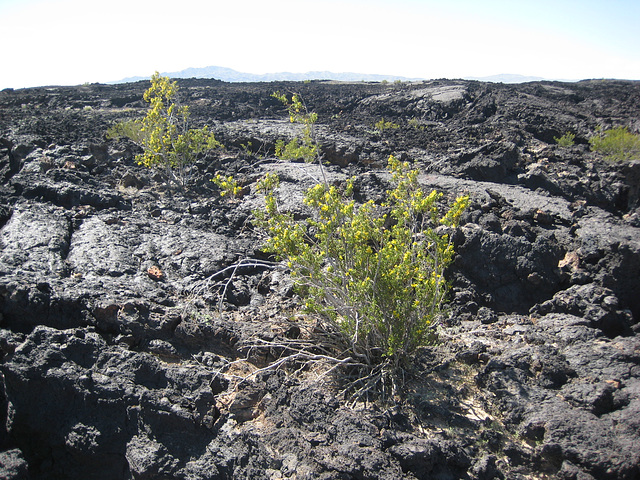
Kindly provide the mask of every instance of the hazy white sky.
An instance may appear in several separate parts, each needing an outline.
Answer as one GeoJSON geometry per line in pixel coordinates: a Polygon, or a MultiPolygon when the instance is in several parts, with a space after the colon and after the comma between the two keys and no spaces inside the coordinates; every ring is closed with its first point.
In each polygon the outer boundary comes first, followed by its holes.
{"type": "Polygon", "coordinates": [[[3,46],[0,74],[0,88],[51,85],[68,85],[116,80],[130,76],[148,76],[156,70],[163,72],[215,65],[252,73],[319,70],[396,75],[425,78],[453,78],[511,73],[561,79],[606,78],[640,79],[640,0],[274,0],[108,0],[100,3],[83,0],[0,0],[0,42],[3,46]]]}

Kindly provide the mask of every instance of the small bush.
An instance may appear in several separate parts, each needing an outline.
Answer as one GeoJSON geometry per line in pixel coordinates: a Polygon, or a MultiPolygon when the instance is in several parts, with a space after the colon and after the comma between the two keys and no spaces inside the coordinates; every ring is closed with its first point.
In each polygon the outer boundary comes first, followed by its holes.
{"type": "Polygon", "coordinates": [[[640,159],[640,136],[629,132],[627,128],[619,126],[599,133],[589,139],[592,151],[602,153],[609,161],[628,161],[640,159]]]}
{"type": "Polygon", "coordinates": [[[554,136],[554,139],[559,146],[564,147],[569,147],[574,145],[575,136],[576,135],[570,132],[567,132],[562,136],[558,138],[554,136]]]}
{"type": "Polygon", "coordinates": [[[299,123],[304,126],[302,138],[300,140],[296,138],[287,143],[280,139],[276,142],[275,149],[276,156],[284,160],[295,160],[301,158],[309,164],[319,158],[319,147],[316,141],[315,136],[314,125],[317,120],[317,114],[308,111],[300,95],[296,93],[291,94],[291,99],[286,95],[279,92],[274,92],[271,96],[282,102],[287,108],[291,123],[299,123]]]}
{"type": "Polygon", "coordinates": [[[151,168],[158,168],[164,170],[169,180],[175,182],[182,188],[187,184],[187,167],[196,161],[198,154],[221,146],[207,126],[197,129],[188,129],[189,110],[187,106],[180,106],[175,102],[178,89],[177,82],[171,82],[168,77],[161,77],[156,71],[151,79],[151,86],[144,94],[144,100],[150,104],[150,109],[144,118],[117,124],[107,131],[107,138],[127,137],[142,147],[144,153],[136,157],[138,164],[151,168]]]}
{"type": "Polygon", "coordinates": [[[375,128],[381,133],[385,131],[385,130],[394,129],[398,129],[400,126],[397,124],[390,121],[385,121],[383,117],[379,121],[374,124],[374,128],[375,128]]]}
{"type": "Polygon", "coordinates": [[[424,191],[417,183],[417,171],[392,156],[388,159],[395,186],[381,206],[370,201],[358,206],[352,197],[354,180],[348,180],[343,189],[321,183],[306,191],[304,202],[314,213],[307,221],[296,221],[291,213],[280,212],[276,192],[279,181],[276,175],[268,174],[259,182],[258,189],[265,193],[265,211],[255,211],[256,223],[269,235],[264,248],[286,262],[310,312],[318,314],[339,332],[349,354],[355,361],[368,366],[385,365],[394,370],[403,364],[415,349],[433,339],[449,288],[443,273],[455,255],[448,230],[458,225],[460,216],[468,204],[468,197],[460,197],[442,214],[439,203],[443,194],[424,191]]]}
{"type": "Polygon", "coordinates": [[[309,163],[313,162],[317,154],[317,146],[311,140],[309,136],[305,133],[301,143],[297,138],[292,139],[290,142],[286,143],[281,139],[277,140],[275,146],[275,153],[277,157],[283,160],[293,160],[302,159],[306,162],[309,163]]]}
{"type": "Polygon", "coordinates": [[[242,192],[242,188],[235,179],[231,176],[225,176],[218,174],[211,180],[220,190],[220,196],[224,197],[225,196],[232,197],[236,197],[240,196],[242,192]]]}
{"type": "Polygon", "coordinates": [[[412,128],[423,131],[426,130],[426,126],[420,122],[417,118],[413,117],[407,121],[408,125],[412,128]]]}

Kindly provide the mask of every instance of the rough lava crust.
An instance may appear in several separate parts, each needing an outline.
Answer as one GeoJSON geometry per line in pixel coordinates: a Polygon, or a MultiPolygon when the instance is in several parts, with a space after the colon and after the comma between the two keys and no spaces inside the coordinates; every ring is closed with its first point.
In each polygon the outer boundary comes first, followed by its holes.
{"type": "Polygon", "coordinates": [[[196,163],[188,192],[178,192],[135,162],[136,147],[128,141],[105,140],[106,128],[118,121],[144,115],[143,93],[149,83],[36,88],[0,91],[0,475],[9,479],[87,478],[98,479],[545,479],[639,479],[640,468],[640,162],[613,164],[588,149],[588,138],[600,127],[623,125],[640,130],[640,81],[538,82],[514,85],[448,80],[395,84],[322,82],[233,84],[212,80],[179,80],[181,101],[191,107],[193,125],[210,125],[227,149],[213,152],[196,163]],[[454,236],[458,254],[447,275],[452,285],[451,314],[440,330],[441,344],[420,349],[406,378],[404,391],[391,403],[346,404],[335,377],[318,378],[322,367],[265,369],[243,382],[237,379],[276,360],[283,350],[266,346],[288,338],[315,339],[285,272],[254,264],[228,269],[244,259],[266,260],[249,219],[262,200],[255,192],[255,182],[266,170],[280,173],[285,207],[301,214],[301,193],[319,177],[317,166],[275,161],[274,142],[297,134],[272,91],[297,91],[319,116],[317,130],[330,182],[355,175],[358,200],[380,199],[389,185],[384,166],[389,153],[418,163],[421,182],[452,197],[467,192],[472,202],[454,236]],[[210,179],[218,172],[237,177],[244,188],[241,199],[222,199],[210,179]],[[569,131],[576,135],[574,147],[561,147],[553,140],[569,131]],[[373,127],[382,118],[400,126],[380,131],[373,127]]]}

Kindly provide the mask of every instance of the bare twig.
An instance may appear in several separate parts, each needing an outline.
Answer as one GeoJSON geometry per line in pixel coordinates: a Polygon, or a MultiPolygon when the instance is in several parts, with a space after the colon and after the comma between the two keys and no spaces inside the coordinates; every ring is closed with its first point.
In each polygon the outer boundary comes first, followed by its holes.
{"type": "MultiPolygon", "coordinates": [[[[253,347],[262,347],[267,346],[281,348],[284,350],[293,350],[295,353],[283,356],[274,362],[262,368],[259,368],[244,376],[226,373],[230,367],[241,362],[248,362],[249,353],[245,359],[229,362],[215,373],[215,375],[222,375],[237,380],[236,389],[245,382],[255,377],[264,372],[276,370],[285,365],[295,363],[304,362],[300,369],[303,369],[311,364],[331,364],[333,365],[315,380],[319,381],[327,375],[342,366],[347,365],[358,367],[364,367],[365,365],[357,362],[351,357],[346,357],[340,358],[331,354],[315,353],[304,350],[308,346],[298,347],[294,346],[288,342],[284,342],[280,343],[276,342],[259,341],[256,345],[250,347],[250,352],[253,347]]],[[[311,346],[312,342],[304,342],[311,346]]]]}
{"type": "Polygon", "coordinates": [[[210,275],[206,278],[202,280],[192,287],[190,293],[196,295],[204,291],[217,287],[223,287],[218,306],[220,314],[222,312],[222,303],[225,297],[228,288],[239,269],[248,268],[280,269],[284,270],[286,268],[279,262],[273,262],[264,260],[252,259],[243,259],[236,263],[226,267],[210,275]],[[232,272],[229,278],[225,281],[221,281],[211,284],[217,278],[222,277],[228,272],[232,272]]]}

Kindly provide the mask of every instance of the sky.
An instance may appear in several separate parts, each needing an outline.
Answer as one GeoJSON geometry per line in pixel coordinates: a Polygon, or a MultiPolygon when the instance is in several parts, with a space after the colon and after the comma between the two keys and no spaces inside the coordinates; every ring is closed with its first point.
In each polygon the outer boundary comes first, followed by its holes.
{"type": "Polygon", "coordinates": [[[133,76],[150,76],[154,71],[173,72],[192,67],[219,66],[250,73],[325,71],[393,75],[424,79],[478,77],[507,73],[556,79],[616,78],[640,80],[640,0],[327,0],[108,0],[100,3],[83,0],[0,0],[0,44],[4,45],[0,65],[0,89],[50,85],[71,85],[114,81],[133,76]]]}

